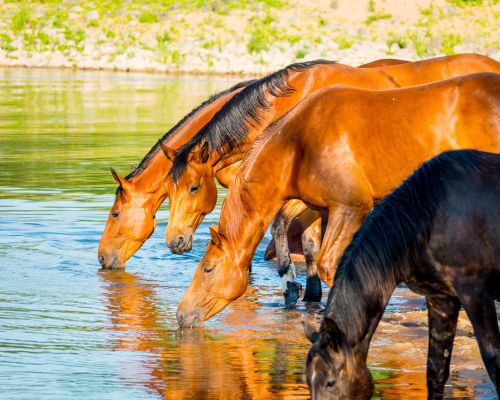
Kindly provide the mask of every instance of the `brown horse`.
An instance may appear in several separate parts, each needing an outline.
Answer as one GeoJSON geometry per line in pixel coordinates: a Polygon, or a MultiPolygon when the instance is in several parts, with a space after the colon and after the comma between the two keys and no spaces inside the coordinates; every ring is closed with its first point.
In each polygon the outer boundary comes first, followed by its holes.
{"type": "MultiPolygon", "coordinates": [[[[193,234],[205,215],[213,210],[216,201],[214,176],[221,170],[236,174],[241,160],[256,138],[262,133],[266,126],[284,114],[305,97],[327,85],[340,84],[369,89],[384,89],[421,84],[475,72],[487,71],[500,72],[500,64],[488,57],[466,54],[377,68],[356,68],[328,62],[309,63],[292,69],[286,74],[281,71],[249,85],[229,101],[202,130],[177,152],[168,149],[171,158],[175,157],[172,169],[173,180],[167,183],[170,200],[170,215],[166,237],[167,243],[174,252],[181,253],[190,248],[193,234]]],[[[279,265],[278,271],[283,278],[283,287],[292,291],[298,297],[295,281],[295,271],[291,263],[285,234],[292,219],[303,214],[307,207],[301,201],[293,201],[285,206],[272,228],[276,243],[277,257],[279,265]]],[[[305,239],[305,255],[308,260],[308,280],[313,290],[306,289],[305,299],[319,301],[321,293],[314,262],[319,244],[318,229],[312,229],[305,239]]],[[[281,152],[277,151],[274,157],[281,157],[281,152]]],[[[308,221],[317,220],[318,215],[308,221]]],[[[308,228],[309,221],[303,228],[308,228]]]]}
{"type": "Polygon", "coordinates": [[[412,290],[426,297],[429,323],[429,339],[427,369],[428,399],[442,399],[448,376],[459,311],[462,305],[472,323],[486,369],[500,395],[500,335],[494,301],[500,299],[500,155],[470,150],[446,152],[426,163],[391,194],[375,207],[357,232],[340,260],[319,333],[306,324],[306,335],[314,343],[307,357],[307,379],[313,400],[328,399],[371,399],[373,392],[373,381],[366,364],[370,342],[395,287],[403,281],[412,290]]]}
{"type": "MultiPolygon", "coordinates": [[[[152,234],[156,226],[155,213],[163,202],[169,196],[165,183],[168,172],[171,167],[171,163],[165,156],[162,150],[162,144],[177,148],[184,144],[215,115],[226,102],[251,82],[243,82],[210,98],[192,111],[162,137],[160,141],[147,154],[136,169],[126,177],[121,177],[112,169],[112,174],[118,185],[115,200],[110,212],[98,249],[98,259],[103,268],[123,268],[126,262],[142,245],[152,234]]],[[[226,179],[223,171],[216,176],[222,180],[226,179]]]]}
{"type": "Polygon", "coordinates": [[[337,259],[375,202],[401,183],[422,162],[447,149],[474,148],[495,152],[500,150],[500,74],[482,73],[414,87],[380,91],[375,91],[344,87],[329,87],[312,94],[269,128],[268,134],[261,136],[247,156],[225,200],[221,213],[219,230],[211,229],[212,239],[178,308],[178,322],[183,325],[198,325],[244,293],[248,279],[248,269],[256,248],[271,221],[288,199],[297,198],[312,206],[329,210],[328,224],[318,259],[318,268],[321,279],[331,286],[337,259]]]}
{"type": "MultiPolygon", "coordinates": [[[[103,268],[117,268],[124,267],[125,263],[142,245],[152,234],[156,225],[155,214],[159,207],[168,196],[168,192],[165,183],[172,162],[163,155],[161,144],[176,149],[193,137],[220,109],[227,102],[237,93],[254,81],[247,81],[237,85],[212,97],[193,110],[163,136],[144,158],[136,169],[125,178],[119,176],[112,170],[113,177],[119,186],[116,195],[98,250],[98,259],[103,268]]],[[[233,170],[221,170],[216,173],[217,180],[224,186],[233,179],[233,170]]],[[[386,59],[373,62],[363,67],[397,64],[405,61],[386,59]]],[[[290,67],[282,71],[285,75],[290,67]]]]}

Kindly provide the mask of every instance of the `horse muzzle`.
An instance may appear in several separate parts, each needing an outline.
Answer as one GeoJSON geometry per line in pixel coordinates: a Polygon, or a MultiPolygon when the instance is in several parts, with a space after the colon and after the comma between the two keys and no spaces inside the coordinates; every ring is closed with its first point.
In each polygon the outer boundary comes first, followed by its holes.
{"type": "Polygon", "coordinates": [[[167,244],[169,248],[173,254],[181,254],[192,249],[193,239],[193,235],[186,236],[184,235],[179,235],[173,240],[169,243],[167,244]]]}
{"type": "Polygon", "coordinates": [[[114,255],[108,255],[104,253],[99,253],[98,255],[98,259],[100,266],[101,264],[102,269],[115,269],[124,268],[124,263],[123,263],[114,255]]]}

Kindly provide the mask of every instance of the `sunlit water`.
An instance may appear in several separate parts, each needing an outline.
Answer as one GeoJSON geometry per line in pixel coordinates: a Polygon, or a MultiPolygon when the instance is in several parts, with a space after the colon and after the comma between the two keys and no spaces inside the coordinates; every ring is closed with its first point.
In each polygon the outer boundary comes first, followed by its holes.
{"type": "MultiPolygon", "coordinates": [[[[154,235],[128,263],[126,272],[99,272],[95,252],[113,199],[114,184],[108,169],[109,164],[125,175],[132,164],[136,164],[162,134],[193,107],[209,95],[231,85],[235,80],[209,77],[171,77],[136,74],[6,69],[0,71],[0,326],[0,399],[153,399],[162,397],[176,399],[299,399],[308,397],[303,377],[304,359],[309,346],[302,333],[301,320],[317,321],[324,305],[300,305],[292,311],[282,307],[278,278],[273,264],[262,260],[267,237],[256,254],[249,288],[246,295],[208,322],[203,330],[178,330],[175,320],[176,306],[191,277],[207,241],[209,224],[217,221],[218,211],[207,217],[197,233],[193,251],[181,256],[171,255],[162,241],[168,214],[165,205],[158,214],[159,225],[154,235]]],[[[377,385],[377,397],[391,399],[425,398],[425,366],[426,328],[417,326],[400,334],[376,336],[371,350],[370,363],[377,385]],[[421,358],[409,357],[395,345],[405,342],[423,349],[421,358]]],[[[454,368],[447,398],[495,399],[493,388],[483,368],[454,368]]],[[[407,290],[398,289],[387,312],[424,309],[422,299],[407,296],[407,290]]]]}

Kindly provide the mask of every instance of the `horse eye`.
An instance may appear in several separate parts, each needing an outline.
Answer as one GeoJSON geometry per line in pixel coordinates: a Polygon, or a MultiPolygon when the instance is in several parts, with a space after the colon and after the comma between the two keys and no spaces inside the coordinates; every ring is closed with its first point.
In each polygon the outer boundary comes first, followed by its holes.
{"type": "Polygon", "coordinates": [[[213,271],[214,268],[210,268],[204,267],[204,271],[205,273],[209,273],[213,271]]]}
{"type": "Polygon", "coordinates": [[[196,193],[199,189],[199,185],[192,185],[190,188],[190,193],[196,193]]]}
{"type": "Polygon", "coordinates": [[[112,211],[112,216],[116,218],[117,217],[121,214],[120,213],[119,211],[112,211]]]}
{"type": "Polygon", "coordinates": [[[335,386],[336,382],[337,381],[331,380],[327,382],[326,385],[327,388],[333,388],[335,386]]]}

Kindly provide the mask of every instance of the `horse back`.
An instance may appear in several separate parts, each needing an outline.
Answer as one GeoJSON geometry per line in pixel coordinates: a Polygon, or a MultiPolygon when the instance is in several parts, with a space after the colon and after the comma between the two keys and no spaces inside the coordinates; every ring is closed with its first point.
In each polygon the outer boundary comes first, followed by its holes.
{"type": "Polygon", "coordinates": [[[469,153],[479,156],[477,168],[473,167],[466,172],[458,167],[459,173],[448,175],[444,183],[446,196],[440,201],[434,221],[428,247],[436,268],[442,270],[445,282],[460,282],[478,290],[487,290],[496,298],[500,300],[500,155],[491,153],[475,152],[469,153]]]}

